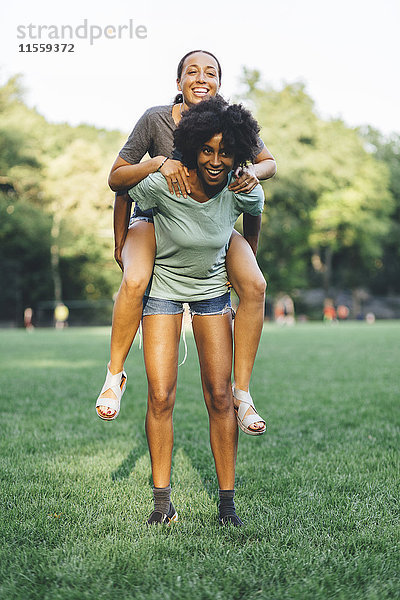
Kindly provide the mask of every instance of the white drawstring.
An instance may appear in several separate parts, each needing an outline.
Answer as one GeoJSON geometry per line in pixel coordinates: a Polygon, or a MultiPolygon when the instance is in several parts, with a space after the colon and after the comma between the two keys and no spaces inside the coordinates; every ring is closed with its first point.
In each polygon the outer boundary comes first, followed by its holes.
{"type": "Polygon", "coordinates": [[[140,321],[139,328],[139,350],[141,350],[142,346],[142,321],[140,321]]]}
{"type": "Polygon", "coordinates": [[[183,360],[178,366],[179,367],[183,365],[185,363],[188,353],[186,339],[186,329],[184,325],[183,325],[181,334],[183,339],[184,344],[185,352],[183,360]]]}

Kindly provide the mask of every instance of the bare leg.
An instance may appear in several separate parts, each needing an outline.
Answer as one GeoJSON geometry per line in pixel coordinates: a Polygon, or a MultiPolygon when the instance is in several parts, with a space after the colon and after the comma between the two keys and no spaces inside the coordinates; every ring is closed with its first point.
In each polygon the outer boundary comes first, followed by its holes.
{"type": "MultiPolygon", "coordinates": [[[[123,366],[139,326],[142,314],[142,304],[143,296],[152,273],[155,254],[155,237],[153,224],[138,220],[129,230],[122,252],[122,259],[124,268],[122,282],[114,305],[111,338],[111,358],[108,367],[113,376],[123,370],[123,366]]],[[[106,416],[112,416],[114,412],[111,408],[99,406],[97,411],[106,416]]],[[[101,396],[106,398],[115,397],[113,390],[106,390],[101,396]]]]}
{"type": "Polygon", "coordinates": [[[182,319],[182,314],[176,315],[153,315],[144,317],[143,322],[144,355],[148,384],[148,406],[146,418],[146,432],[151,459],[153,482],[155,487],[162,488],[168,486],[170,482],[173,442],[173,424],[172,415],[175,401],[178,365],[179,342],[182,319]]]}
{"type": "Polygon", "coordinates": [[[219,488],[223,490],[234,490],[238,435],[237,423],[233,408],[231,384],[232,354],[232,321],[230,312],[223,315],[194,315],[193,320],[193,327],[199,358],[204,396],[209,416],[211,446],[215,462],[219,488]]]}
{"type": "MultiPolygon", "coordinates": [[[[241,235],[234,231],[226,259],[226,264],[229,280],[233,286],[239,298],[239,306],[234,321],[234,378],[236,386],[243,391],[248,391],[251,376],[263,326],[266,283],[249,244],[241,235]]],[[[264,428],[264,423],[258,422],[250,427],[255,430],[264,428]]],[[[253,410],[250,407],[246,414],[253,414],[253,410]]]]}

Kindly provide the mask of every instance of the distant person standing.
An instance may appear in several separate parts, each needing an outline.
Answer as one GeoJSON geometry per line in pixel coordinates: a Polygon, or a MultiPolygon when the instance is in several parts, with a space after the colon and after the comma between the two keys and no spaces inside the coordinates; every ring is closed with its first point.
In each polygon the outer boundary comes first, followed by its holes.
{"type": "Polygon", "coordinates": [[[279,297],[275,305],[275,309],[274,313],[276,322],[280,324],[290,325],[294,325],[295,321],[294,310],[294,304],[292,299],[289,295],[285,294],[279,297]]]}
{"type": "Polygon", "coordinates": [[[333,303],[332,299],[327,298],[324,302],[323,315],[323,321],[332,323],[337,321],[337,317],[336,310],[333,303]]]}
{"type": "Polygon", "coordinates": [[[55,308],[54,313],[55,328],[58,329],[63,329],[68,326],[68,324],[69,310],[67,306],[62,303],[58,303],[55,308]]]}
{"type": "Polygon", "coordinates": [[[26,330],[30,332],[34,330],[34,326],[32,322],[33,316],[33,312],[32,308],[28,307],[27,307],[24,312],[24,326],[26,330]]]}

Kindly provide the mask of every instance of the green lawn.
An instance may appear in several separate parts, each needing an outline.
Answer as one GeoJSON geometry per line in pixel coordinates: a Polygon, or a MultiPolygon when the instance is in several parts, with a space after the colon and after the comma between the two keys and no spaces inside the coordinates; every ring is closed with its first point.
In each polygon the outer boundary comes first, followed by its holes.
{"type": "Polygon", "coordinates": [[[361,323],[298,325],[292,328],[265,327],[252,383],[252,393],[261,415],[267,415],[268,433],[260,439],[240,434],[236,490],[236,509],[246,524],[242,529],[220,528],[217,523],[217,484],[208,439],[208,422],[201,391],[196,352],[189,336],[189,358],[180,371],[175,417],[175,444],[173,474],[173,499],[181,521],[168,528],[147,528],[144,523],[152,507],[150,466],[143,426],[146,407],[146,382],[141,351],[134,345],[127,363],[128,383],[119,419],[107,424],[96,417],[93,404],[104,379],[109,340],[109,329],[36,330],[32,335],[20,330],[0,331],[1,376],[0,527],[0,598],[8,599],[139,599],[263,599],[313,600],[320,599],[379,600],[400,598],[399,523],[399,444],[400,322],[378,322],[371,326],[361,323]]]}

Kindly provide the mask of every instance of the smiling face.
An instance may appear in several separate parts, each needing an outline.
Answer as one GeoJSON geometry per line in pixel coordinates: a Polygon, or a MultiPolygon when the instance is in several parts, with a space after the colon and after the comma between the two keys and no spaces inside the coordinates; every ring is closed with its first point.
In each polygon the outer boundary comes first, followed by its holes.
{"type": "Polygon", "coordinates": [[[182,92],[184,100],[184,104],[189,108],[205,99],[217,95],[220,85],[218,70],[218,65],[215,59],[206,53],[199,52],[190,55],[186,58],[183,65],[181,77],[177,81],[178,90],[182,92]]]}
{"type": "Polygon", "coordinates": [[[208,187],[213,187],[222,189],[226,184],[228,176],[234,165],[234,156],[232,152],[225,148],[221,133],[215,135],[209,140],[202,145],[197,155],[197,170],[200,180],[208,187]]]}

